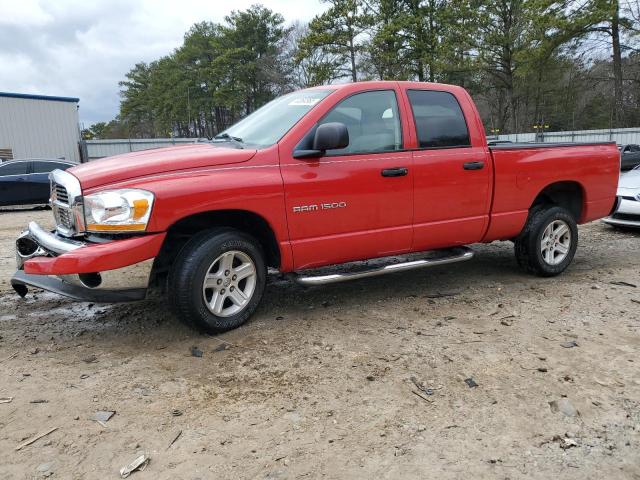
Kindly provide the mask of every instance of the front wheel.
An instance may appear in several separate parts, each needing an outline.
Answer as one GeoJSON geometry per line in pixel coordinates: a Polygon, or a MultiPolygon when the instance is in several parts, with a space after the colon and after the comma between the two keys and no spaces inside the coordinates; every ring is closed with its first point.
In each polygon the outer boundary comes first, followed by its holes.
{"type": "Polygon", "coordinates": [[[211,333],[218,333],[235,328],[246,322],[256,309],[263,295],[266,282],[266,267],[261,246],[255,239],[241,232],[230,229],[216,229],[195,235],[182,249],[173,265],[169,277],[169,298],[171,306],[181,320],[211,333]]]}
{"type": "Polygon", "coordinates": [[[576,221],[571,213],[562,207],[552,206],[536,207],[530,214],[522,233],[515,240],[515,254],[519,265],[528,272],[541,276],[554,276],[563,272],[573,260],[578,244],[578,231],[576,221]]]}

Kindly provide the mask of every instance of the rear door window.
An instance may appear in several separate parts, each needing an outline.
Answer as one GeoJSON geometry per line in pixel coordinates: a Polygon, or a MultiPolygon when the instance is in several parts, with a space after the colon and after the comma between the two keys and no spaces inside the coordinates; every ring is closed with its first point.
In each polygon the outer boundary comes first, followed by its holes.
{"type": "Polygon", "coordinates": [[[28,163],[26,162],[14,162],[6,164],[0,164],[0,176],[13,175],[23,175],[27,173],[27,169],[28,163]]]}
{"type": "Polygon", "coordinates": [[[440,148],[463,147],[471,146],[469,133],[463,112],[455,96],[447,92],[419,90],[407,90],[415,122],[417,136],[420,148],[440,148]]]}

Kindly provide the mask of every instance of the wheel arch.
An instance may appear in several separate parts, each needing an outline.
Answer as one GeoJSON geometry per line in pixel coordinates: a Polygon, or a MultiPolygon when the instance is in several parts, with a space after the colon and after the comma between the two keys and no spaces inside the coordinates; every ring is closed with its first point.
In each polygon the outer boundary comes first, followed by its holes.
{"type": "Polygon", "coordinates": [[[586,196],[584,187],[578,181],[558,181],[545,186],[535,197],[529,208],[530,211],[540,205],[556,205],[567,209],[574,217],[579,224],[585,211],[586,196]]]}
{"type": "Polygon", "coordinates": [[[167,235],[156,261],[155,270],[160,271],[166,271],[170,266],[184,244],[196,233],[216,227],[229,227],[250,235],[259,242],[265,255],[265,259],[268,267],[280,268],[281,262],[281,254],[277,238],[273,229],[267,220],[257,213],[247,210],[214,210],[199,212],[182,218],[173,223],[167,230],[167,235]]]}

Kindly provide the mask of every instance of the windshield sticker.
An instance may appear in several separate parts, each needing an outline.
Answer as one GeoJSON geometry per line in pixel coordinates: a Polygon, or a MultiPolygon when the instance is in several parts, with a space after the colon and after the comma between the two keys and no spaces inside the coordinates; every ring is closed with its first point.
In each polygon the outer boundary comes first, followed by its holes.
{"type": "Polygon", "coordinates": [[[319,98],[307,97],[301,97],[303,98],[298,98],[291,101],[288,105],[293,106],[313,106],[319,102],[320,100],[319,98]]]}

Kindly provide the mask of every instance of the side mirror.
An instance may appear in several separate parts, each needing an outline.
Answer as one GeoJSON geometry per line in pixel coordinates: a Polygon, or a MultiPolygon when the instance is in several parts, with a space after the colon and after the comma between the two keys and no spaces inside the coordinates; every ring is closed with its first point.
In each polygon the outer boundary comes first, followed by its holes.
{"type": "Polygon", "coordinates": [[[343,123],[335,122],[321,124],[316,130],[312,149],[322,151],[346,148],[349,144],[349,134],[347,128],[343,123]]]}
{"type": "Polygon", "coordinates": [[[316,158],[322,156],[328,150],[339,149],[346,148],[349,144],[349,133],[345,124],[338,122],[330,122],[317,127],[313,140],[312,146],[312,150],[297,150],[293,152],[293,158],[316,158]]]}

